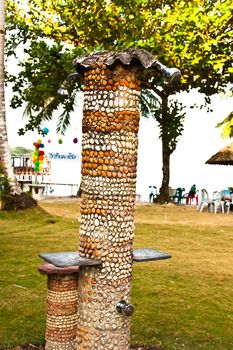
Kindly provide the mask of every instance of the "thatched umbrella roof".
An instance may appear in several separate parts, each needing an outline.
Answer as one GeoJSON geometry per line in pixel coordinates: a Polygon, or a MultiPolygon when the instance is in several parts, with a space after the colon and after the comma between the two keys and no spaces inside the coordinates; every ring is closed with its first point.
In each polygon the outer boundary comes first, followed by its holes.
{"type": "Polygon", "coordinates": [[[206,161],[206,164],[210,164],[229,165],[233,165],[233,143],[230,144],[220,150],[210,158],[206,161]]]}

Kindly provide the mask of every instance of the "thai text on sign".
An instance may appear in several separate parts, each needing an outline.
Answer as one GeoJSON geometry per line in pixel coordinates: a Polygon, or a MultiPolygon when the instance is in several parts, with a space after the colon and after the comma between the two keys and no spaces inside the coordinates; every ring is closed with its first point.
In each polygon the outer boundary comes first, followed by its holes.
{"type": "Polygon", "coordinates": [[[53,152],[55,153],[49,152],[47,156],[48,156],[49,159],[68,160],[77,160],[79,159],[79,155],[77,153],[67,152],[68,153],[64,152],[65,153],[57,152],[53,152]]]}

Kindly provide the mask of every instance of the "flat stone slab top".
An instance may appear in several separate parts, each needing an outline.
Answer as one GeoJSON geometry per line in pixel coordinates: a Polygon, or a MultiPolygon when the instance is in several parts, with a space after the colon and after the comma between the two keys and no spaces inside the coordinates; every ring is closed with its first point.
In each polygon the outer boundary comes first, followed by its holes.
{"type": "Polygon", "coordinates": [[[59,267],[78,266],[86,266],[101,265],[101,261],[89,259],[81,257],[80,258],[79,252],[56,252],[52,253],[40,253],[39,256],[47,262],[54,265],[59,267]]]}
{"type": "Polygon", "coordinates": [[[171,255],[167,253],[152,249],[147,248],[143,249],[133,250],[133,261],[136,262],[143,262],[157,260],[167,259],[171,258],[171,255]]]}
{"type": "MultiPolygon", "coordinates": [[[[74,266],[96,266],[101,265],[101,261],[84,258],[79,256],[79,252],[56,252],[52,253],[40,253],[39,256],[44,260],[50,264],[54,265],[56,267],[60,267],[62,268],[74,266]]],[[[171,254],[152,249],[147,248],[143,249],[133,250],[133,262],[143,262],[157,260],[167,259],[171,258],[171,254]]]]}

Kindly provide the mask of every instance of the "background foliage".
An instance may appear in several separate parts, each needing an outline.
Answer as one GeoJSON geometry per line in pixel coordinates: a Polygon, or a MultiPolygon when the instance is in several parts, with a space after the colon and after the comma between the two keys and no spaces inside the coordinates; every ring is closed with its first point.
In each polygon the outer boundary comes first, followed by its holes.
{"type": "MultiPolygon", "coordinates": [[[[27,127],[39,126],[41,119],[52,118],[52,111],[62,104],[67,118],[66,125],[68,121],[68,113],[72,110],[75,99],[74,84],[70,87],[70,103],[56,93],[67,75],[73,71],[72,61],[76,56],[95,50],[105,49],[116,50],[132,46],[149,50],[154,55],[165,65],[178,67],[182,72],[182,81],[181,90],[196,88],[207,95],[205,102],[209,102],[208,96],[224,90],[232,79],[231,45],[232,39],[232,23],[231,0],[220,1],[194,0],[188,2],[179,0],[171,1],[130,0],[126,2],[119,0],[90,1],[56,0],[49,1],[37,0],[31,0],[26,2],[21,0],[7,0],[7,26],[8,32],[6,48],[7,55],[17,55],[16,49],[20,44],[24,51],[24,61],[20,60],[21,73],[17,76],[12,75],[8,72],[8,79],[13,85],[15,93],[12,102],[12,107],[18,107],[25,101],[27,105],[26,112],[30,118],[27,127]]],[[[79,89],[80,84],[75,85],[79,89]]]]}

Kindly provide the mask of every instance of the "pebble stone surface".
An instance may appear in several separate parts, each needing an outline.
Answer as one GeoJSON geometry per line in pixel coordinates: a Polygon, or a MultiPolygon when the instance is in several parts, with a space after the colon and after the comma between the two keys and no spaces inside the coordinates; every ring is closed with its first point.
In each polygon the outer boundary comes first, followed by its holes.
{"type": "MultiPolygon", "coordinates": [[[[57,274],[57,268],[54,266],[54,274],[48,274],[47,285],[47,307],[45,341],[46,340],[45,350],[76,350],[77,317],[77,287],[78,273],[70,273],[59,271],[60,275],[57,274]]],[[[63,271],[67,269],[59,269],[63,271]]]]}
{"type": "Polygon", "coordinates": [[[132,248],[134,236],[134,220],[136,185],[136,176],[139,118],[139,96],[140,92],[139,65],[124,66],[120,63],[108,68],[101,59],[85,71],[84,76],[83,138],[82,143],[82,181],[81,220],[79,250],[80,256],[87,258],[101,261],[102,265],[93,267],[80,267],[80,271],[78,283],[77,338],[77,350],[130,350],[130,319],[116,312],[116,303],[121,300],[130,301],[132,266],[132,248]]]}

